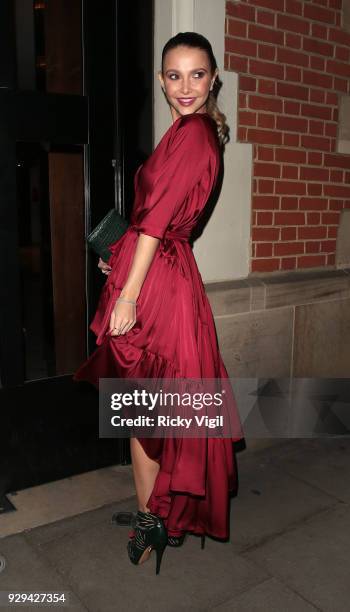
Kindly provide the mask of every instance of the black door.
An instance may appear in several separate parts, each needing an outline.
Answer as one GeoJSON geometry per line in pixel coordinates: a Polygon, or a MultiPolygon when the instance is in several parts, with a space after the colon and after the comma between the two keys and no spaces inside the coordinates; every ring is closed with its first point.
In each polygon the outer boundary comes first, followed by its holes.
{"type": "Polygon", "coordinates": [[[0,335],[0,424],[2,435],[0,474],[0,493],[36,484],[99,467],[129,460],[128,445],[122,441],[98,439],[98,394],[89,384],[72,383],[71,374],[95,348],[95,339],[89,327],[105,277],[97,270],[97,258],[86,251],[85,236],[113,205],[129,215],[133,196],[133,171],[152,150],[152,38],[153,11],[152,2],[125,3],[112,0],[97,3],[92,0],[1,0],[0,9],[0,283],[1,290],[0,335]]]}

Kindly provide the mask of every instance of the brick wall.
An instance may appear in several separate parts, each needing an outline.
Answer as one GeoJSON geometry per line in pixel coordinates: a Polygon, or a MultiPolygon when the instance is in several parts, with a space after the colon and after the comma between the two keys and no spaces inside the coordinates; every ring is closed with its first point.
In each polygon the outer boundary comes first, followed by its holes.
{"type": "Polygon", "coordinates": [[[251,231],[252,248],[251,272],[259,272],[329,266],[334,267],[337,229],[341,209],[350,207],[350,155],[336,153],[339,96],[350,93],[350,34],[342,28],[342,0],[247,0],[239,2],[231,0],[226,2],[225,69],[239,73],[239,92],[238,141],[253,143],[254,165],[251,231]]]}

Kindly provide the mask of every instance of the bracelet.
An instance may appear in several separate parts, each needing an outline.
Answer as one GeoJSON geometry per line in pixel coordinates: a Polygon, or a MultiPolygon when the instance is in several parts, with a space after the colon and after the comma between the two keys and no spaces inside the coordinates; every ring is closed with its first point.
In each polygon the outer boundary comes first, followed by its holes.
{"type": "Polygon", "coordinates": [[[117,301],[127,302],[125,303],[130,303],[136,306],[136,301],[124,299],[123,297],[120,297],[115,301],[119,302],[117,301]]]}

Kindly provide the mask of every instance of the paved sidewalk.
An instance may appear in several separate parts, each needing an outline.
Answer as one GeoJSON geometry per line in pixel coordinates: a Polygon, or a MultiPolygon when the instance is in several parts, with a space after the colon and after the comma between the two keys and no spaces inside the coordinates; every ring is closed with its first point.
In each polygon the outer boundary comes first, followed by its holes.
{"type": "MultiPolygon", "coordinates": [[[[155,552],[148,562],[140,566],[133,566],[127,558],[126,547],[128,528],[111,524],[111,515],[118,510],[135,510],[135,497],[63,520],[0,539],[0,552],[6,559],[7,564],[0,576],[0,591],[70,592],[71,606],[66,610],[99,612],[120,611],[227,611],[310,612],[314,610],[345,612],[350,608],[350,512],[350,438],[287,440],[272,447],[253,452],[244,451],[237,454],[239,473],[239,495],[232,500],[230,542],[222,543],[206,537],[206,548],[201,550],[199,537],[189,536],[181,549],[165,549],[160,575],[155,576],[155,552]]],[[[43,610],[47,607],[27,606],[26,610],[43,610]]],[[[1,611],[15,608],[0,607],[1,611]]]]}

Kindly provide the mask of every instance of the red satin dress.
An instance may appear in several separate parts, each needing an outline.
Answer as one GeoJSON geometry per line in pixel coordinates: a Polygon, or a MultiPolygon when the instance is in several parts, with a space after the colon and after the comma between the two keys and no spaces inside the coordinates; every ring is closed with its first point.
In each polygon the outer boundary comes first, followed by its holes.
{"type": "MultiPolygon", "coordinates": [[[[96,312],[89,328],[97,335],[97,348],[75,373],[73,379],[89,381],[98,389],[99,377],[162,378],[227,378],[228,375],[219,351],[212,312],[188,238],[202,213],[217,179],[220,157],[216,125],[208,113],[194,113],[179,118],[172,124],[146,162],[138,168],[134,179],[135,197],[129,229],[119,240],[109,247],[112,254],[108,262],[112,269],[103,287],[96,312]],[[123,335],[110,337],[109,324],[111,313],[127,279],[139,232],[159,238],[160,242],[141,289],[137,303],[137,320],[133,328],[123,335]]],[[[237,488],[237,476],[233,442],[244,437],[238,434],[230,438],[138,438],[148,456],[160,464],[159,472],[147,506],[151,512],[162,517],[170,535],[180,535],[185,531],[226,539],[229,534],[229,494],[237,488]]]]}

